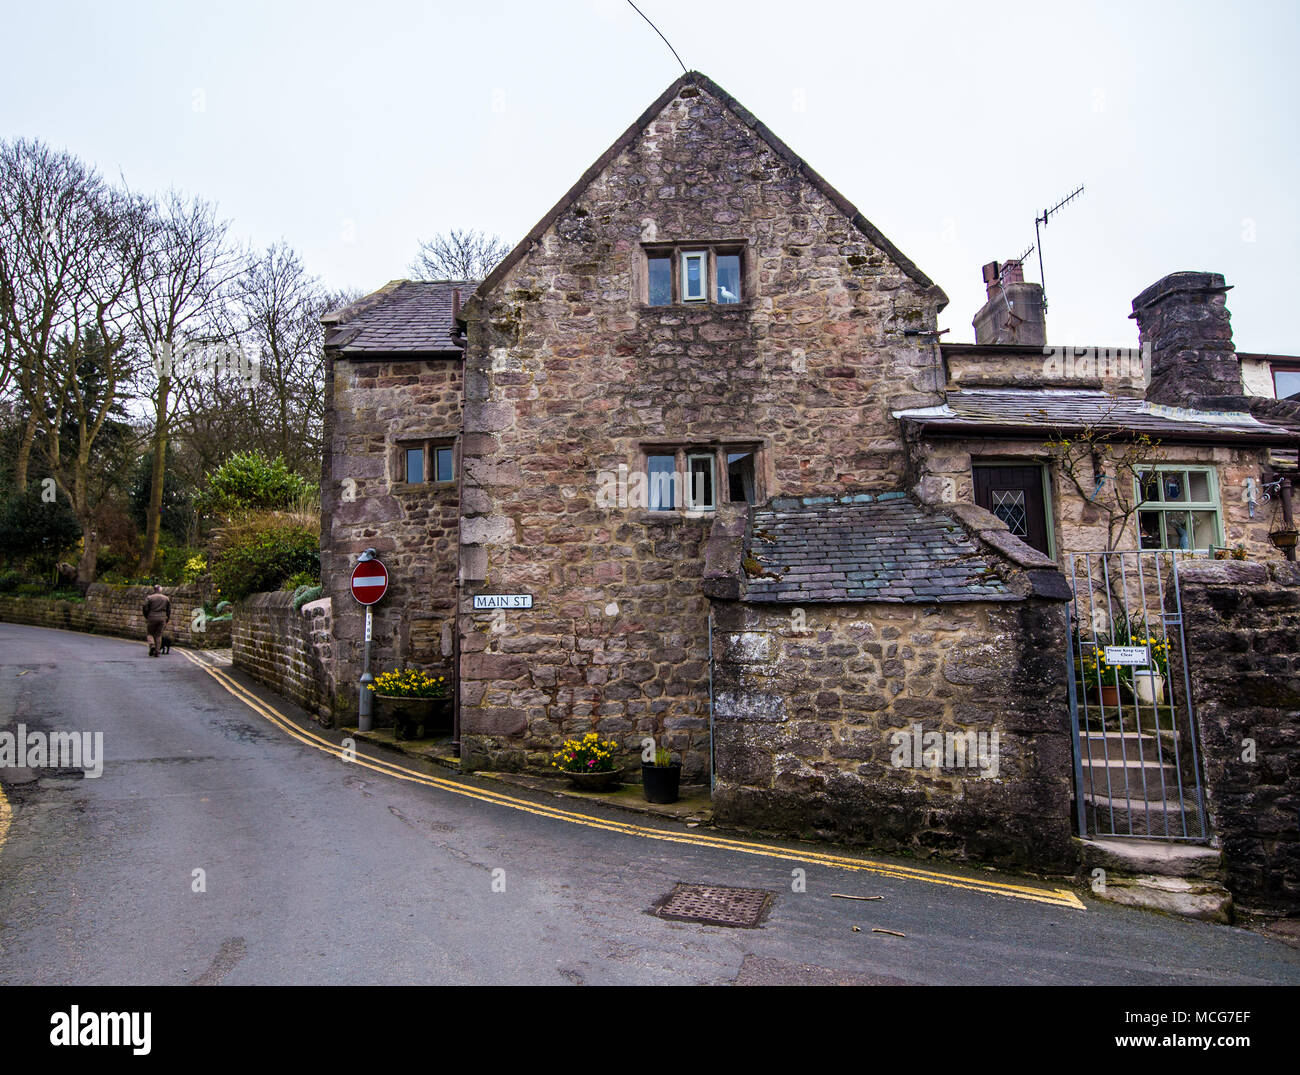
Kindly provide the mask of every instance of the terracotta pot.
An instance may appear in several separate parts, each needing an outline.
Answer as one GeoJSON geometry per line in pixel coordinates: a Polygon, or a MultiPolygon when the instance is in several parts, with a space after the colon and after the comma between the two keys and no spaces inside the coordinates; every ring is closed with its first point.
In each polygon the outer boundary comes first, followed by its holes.
{"type": "Polygon", "coordinates": [[[1104,684],[1100,686],[1100,692],[1101,702],[1103,706],[1114,707],[1119,707],[1120,701],[1119,688],[1112,684],[1108,685],[1104,684]]]}

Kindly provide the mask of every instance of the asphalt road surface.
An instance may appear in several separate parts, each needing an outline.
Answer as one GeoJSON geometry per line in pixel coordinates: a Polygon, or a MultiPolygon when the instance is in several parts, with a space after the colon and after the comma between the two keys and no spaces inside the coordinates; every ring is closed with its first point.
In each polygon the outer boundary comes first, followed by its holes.
{"type": "MultiPolygon", "coordinates": [[[[143,643],[0,623],[0,730],[103,732],[104,768],[98,779],[46,770],[0,768],[0,955],[0,984],[638,983],[1069,984],[1135,985],[1300,983],[1300,951],[1259,934],[1081,899],[1051,902],[1059,884],[805,845],[708,846],[722,834],[508,787],[491,779],[462,777],[392,757],[412,772],[408,780],[335,757],[252,708],[215,675],[180,652],[151,660],[143,643]],[[663,920],[648,912],[679,882],[765,889],[777,895],[759,928],[739,929],[663,920]],[[876,863],[872,870],[843,869],[824,861],[841,853],[876,863]],[[832,898],[832,892],[886,897],[871,903],[832,898]],[[804,869],[806,892],[792,881],[804,869]]],[[[303,713],[234,673],[231,680],[320,736],[303,713]]]]}

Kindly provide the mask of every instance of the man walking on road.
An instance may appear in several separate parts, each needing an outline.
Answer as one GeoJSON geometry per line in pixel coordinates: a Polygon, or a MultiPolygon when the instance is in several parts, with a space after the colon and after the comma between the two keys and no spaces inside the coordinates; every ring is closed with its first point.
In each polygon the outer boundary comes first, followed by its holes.
{"type": "Polygon", "coordinates": [[[152,593],[145,598],[142,610],[146,623],[146,628],[149,645],[149,656],[154,657],[158,656],[164,629],[170,618],[171,608],[169,598],[161,592],[161,586],[155,584],[152,593]]]}

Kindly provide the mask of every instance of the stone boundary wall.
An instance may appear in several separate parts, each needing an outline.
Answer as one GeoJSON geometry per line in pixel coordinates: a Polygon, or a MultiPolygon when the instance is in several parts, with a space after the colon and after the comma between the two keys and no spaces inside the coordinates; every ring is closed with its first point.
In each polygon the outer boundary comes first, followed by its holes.
{"type": "Polygon", "coordinates": [[[285,590],[252,595],[235,606],[232,635],[232,659],[234,665],[317,716],[320,723],[330,725],[334,711],[332,617],[332,600],[326,597],[304,604],[300,610],[293,609],[292,594],[285,590]]]}
{"type": "Polygon", "coordinates": [[[715,817],[725,823],[924,856],[940,855],[1014,867],[1071,873],[1077,854],[1072,845],[1072,755],[1065,661],[1068,610],[1065,601],[1033,597],[1015,602],[851,603],[806,606],[797,624],[786,606],[715,601],[714,650],[715,817]],[[943,758],[923,753],[929,732],[945,735],[943,758]]]}
{"type": "Polygon", "coordinates": [[[1300,564],[1210,561],[1184,565],[1179,572],[1194,712],[1199,730],[1208,807],[1213,827],[1221,842],[1227,884],[1240,910],[1300,915],[1300,564]]]}
{"type": "MultiPolygon", "coordinates": [[[[153,589],[147,585],[119,586],[97,583],[89,586],[84,602],[38,597],[0,597],[0,621],[127,637],[145,642],[145,625],[141,610],[144,599],[153,589]]],[[[173,643],[192,648],[223,648],[230,645],[231,622],[204,620],[203,631],[195,630],[194,611],[202,606],[206,595],[200,586],[162,587],[171,600],[172,614],[166,633],[173,643]]]]}

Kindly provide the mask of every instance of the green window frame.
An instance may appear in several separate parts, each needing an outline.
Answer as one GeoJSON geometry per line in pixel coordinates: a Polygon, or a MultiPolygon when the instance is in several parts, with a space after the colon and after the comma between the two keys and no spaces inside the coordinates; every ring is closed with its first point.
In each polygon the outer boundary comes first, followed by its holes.
{"type": "Polygon", "coordinates": [[[1217,470],[1213,467],[1162,464],[1143,469],[1135,478],[1135,493],[1138,503],[1137,518],[1140,549],[1162,550],[1207,551],[1212,546],[1223,546],[1224,539],[1217,470]]]}

